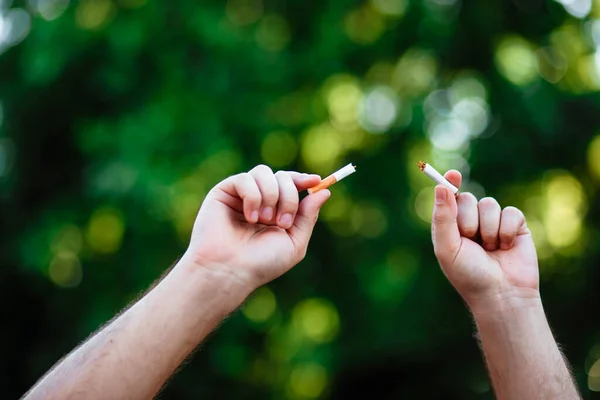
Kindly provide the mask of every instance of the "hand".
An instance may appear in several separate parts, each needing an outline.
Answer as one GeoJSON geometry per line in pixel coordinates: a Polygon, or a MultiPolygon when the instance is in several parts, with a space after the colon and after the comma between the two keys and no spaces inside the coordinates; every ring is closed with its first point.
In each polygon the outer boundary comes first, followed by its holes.
{"type": "MultiPolygon", "coordinates": [[[[504,299],[510,297],[539,297],[539,277],[537,257],[531,233],[527,227],[523,213],[515,207],[508,207],[503,210],[495,199],[487,197],[479,201],[470,193],[460,193],[456,198],[446,186],[438,185],[435,189],[435,200],[432,222],[432,235],[435,253],[446,276],[472,309],[479,303],[492,299],[504,299]]],[[[459,188],[462,178],[458,171],[450,171],[444,177],[459,188]]]]}
{"type": "Polygon", "coordinates": [[[251,286],[252,290],[282,275],[304,258],[311,235],[321,207],[330,196],[330,192],[326,189],[307,196],[303,201],[299,202],[299,191],[305,190],[319,183],[321,178],[317,175],[310,175],[293,172],[278,171],[275,175],[270,168],[264,165],[259,165],[248,172],[229,177],[215,186],[208,194],[201,207],[194,225],[191,242],[185,256],[193,258],[194,263],[206,268],[214,268],[230,273],[236,278],[251,286]]]}

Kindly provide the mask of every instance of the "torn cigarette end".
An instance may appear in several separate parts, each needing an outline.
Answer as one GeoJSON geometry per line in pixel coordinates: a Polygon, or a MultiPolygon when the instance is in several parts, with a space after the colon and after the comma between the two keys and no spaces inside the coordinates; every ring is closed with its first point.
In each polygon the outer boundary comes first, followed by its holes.
{"type": "Polygon", "coordinates": [[[312,187],[307,190],[309,194],[312,194],[324,189],[325,189],[346,177],[350,175],[356,171],[356,167],[350,163],[347,165],[324,179],[318,184],[312,187]]]}
{"type": "Polygon", "coordinates": [[[451,183],[441,174],[434,168],[429,164],[423,161],[419,161],[417,164],[420,170],[438,184],[444,185],[450,188],[455,196],[458,192],[460,190],[451,183]]]}

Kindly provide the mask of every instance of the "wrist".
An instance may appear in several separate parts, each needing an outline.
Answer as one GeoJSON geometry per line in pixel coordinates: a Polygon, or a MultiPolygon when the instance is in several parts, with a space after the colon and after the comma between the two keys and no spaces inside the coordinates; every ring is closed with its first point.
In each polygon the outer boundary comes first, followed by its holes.
{"type": "Polygon", "coordinates": [[[186,252],[174,268],[183,278],[194,286],[198,291],[206,291],[206,287],[218,289],[218,295],[223,297],[223,304],[228,308],[227,312],[232,312],[236,308],[256,289],[249,284],[247,280],[234,273],[230,267],[210,262],[196,258],[186,252]]]}
{"type": "Polygon", "coordinates": [[[497,318],[509,317],[525,310],[536,311],[543,311],[543,307],[539,290],[531,288],[516,287],[512,287],[505,290],[490,295],[474,297],[466,300],[468,306],[476,320],[482,319],[486,319],[490,317],[497,318]]]}

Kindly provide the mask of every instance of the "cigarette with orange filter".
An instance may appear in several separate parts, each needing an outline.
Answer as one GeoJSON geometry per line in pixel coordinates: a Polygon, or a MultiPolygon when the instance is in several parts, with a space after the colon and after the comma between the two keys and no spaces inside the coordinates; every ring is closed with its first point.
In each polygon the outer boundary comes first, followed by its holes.
{"type": "Polygon", "coordinates": [[[438,184],[444,185],[450,188],[455,195],[458,193],[459,189],[457,188],[445,178],[434,168],[429,164],[420,160],[417,164],[420,170],[438,184]]]}
{"type": "Polygon", "coordinates": [[[356,167],[350,163],[344,167],[322,180],[320,183],[315,186],[310,188],[307,190],[309,194],[312,194],[327,188],[346,177],[350,175],[356,171],[356,167]]]}

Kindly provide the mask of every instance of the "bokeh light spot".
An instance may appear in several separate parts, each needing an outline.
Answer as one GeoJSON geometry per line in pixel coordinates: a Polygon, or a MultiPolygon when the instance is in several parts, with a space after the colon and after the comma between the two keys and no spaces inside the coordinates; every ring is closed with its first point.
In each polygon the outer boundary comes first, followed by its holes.
{"type": "Polygon", "coordinates": [[[418,194],[415,199],[415,210],[418,217],[423,221],[430,223],[432,219],[432,212],[434,201],[434,192],[433,187],[429,186],[421,190],[418,194]]]}
{"type": "Polygon", "coordinates": [[[346,33],[351,40],[358,44],[366,45],[374,43],[379,38],[383,32],[385,27],[385,22],[380,14],[376,12],[369,6],[365,6],[350,12],[345,19],[345,29],[346,33]]]}
{"type": "Polygon", "coordinates": [[[75,287],[79,285],[82,279],[82,270],[80,262],[77,256],[73,253],[66,251],[62,251],[54,256],[49,266],[48,274],[53,283],[54,283],[58,286],[67,288],[71,287],[75,287]]]}
{"type": "Polygon", "coordinates": [[[537,63],[533,45],[524,39],[518,36],[508,36],[501,40],[496,49],[495,62],[499,72],[508,80],[512,83],[518,86],[524,86],[533,82],[537,77],[537,63]]]}
{"type": "Polygon", "coordinates": [[[538,72],[543,79],[553,84],[559,82],[565,75],[568,65],[564,55],[561,54],[560,50],[552,46],[551,46],[541,48],[536,51],[537,66],[538,72]]]}
{"type": "Polygon", "coordinates": [[[174,195],[172,199],[171,209],[173,222],[181,242],[185,244],[189,242],[190,235],[192,231],[196,215],[201,205],[204,198],[204,192],[183,191],[174,195]]]}
{"type": "Polygon", "coordinates": [[[395,66],[394,64],[386,61],[379,61],[374,64],[369,69],[366,74],[364,79],[366,83],[371,84],[390,85],[391,81],[392,74],[394,70],[395,66]]]}
{"type": "Polygon", "coordinates": [[[600,391],[600,359],[597,359],[591,367],[588,373],[588,387],[591,391],[598,392],[600,391]]]}
{"type": "Polygon", "coordinates": [[[584,215],[587,209],[587,198],[583,190],[581,183],[573,176],[566,172],[558,172],[556,173],[550,173],[545,186],[545,199],[546,207],[543,221],[548,241],[553,247],[559,250],[573,245],[580,237],[582,233],[584,215]]]}
{"type": "Polygon", "coordinates": [[[446,151],[463,151],[468,148],[470,139],[469,130],[469,126],[462,120],[456,118],[440,119],[434,119],[429,125],[428,130],[428,134],[431,142],[435,148],[446,151]]]}
{"type": "Polygon", "coordinates": [[[478,137],[487,130],[490,120],[490,109],[485,99],[487,95],[485,88],[481,82],[475,78],[462,76],[457,78],[448,89],[435,90],[428,95],[424,101],[423,108],[426,117],[425,128],[430,141],[434,145],[434,150],[440,156],[445,157],[449,155],[455,157],[469,149],[470,141],[478,137]]]}
{"type": "Polygon", "coordinates": [[[279,15],[275,14],[264,16],[259,23],[256,33],[256,39],[258,44],[267,51],[276,52],[283,50],[286,47],[290,40],[290,30],[287,21],[279,15]]]}
{"type": "Polygon", "coordinates": [[[537,219],[529,216],[527,216],[527,225],[531,232],[533,238],[535,242],[537,255],[540,260],[544,260],[549,259],[554,254],[552,246],[548,242],[546,232],[545,225],[537,219]]]}
{"type": "Polygon", "coordinates": [[[334,76],[328,80],[325,84],[326,99],[331,122],[337,129],[344,130],[349,130],[354,129],[357,125],[357,118],[363,95],[356,79],[352,77],[340,76],[334,76]]]}
{"type": "Polygon", "coordinates": [[[590,12],[592,8],[592,0],[555,0],[559,3],[563,5],[566,11],[574,17],[582,19],[586,17],[590,12]]]}
{"type": "Polygon", "coordinates": [[[351,206],[351,201],[349,197],[345,191],[340,189],[339,187],[341,184],[335,186],[335,188],[331,188],[333,194],[330,198],[323,206],[320,215],[325,221],[339,220],[348,218],[349,213],[351,206]]]}
{"type": "MultiPolygon", "coordinates": [[[[267,332],[267,339],[265,345],[266,350],[268,355],[272,360],[276,360],[287,364],[299,352],[303,345],[303,337],[301,333],[290,324],[275,324],[270,326],[267,332]]],[[[282,373],[284,371],[278,371],[282,373]]]]}
{"type": "Polygon", "coordinates": [[[320,174],[323,176],[329,175],[337,165],[343,149],[341,134],[335,130],[330,124],[326,123],[319,126],[310,128],[308,131],[304,132],[301,138],[301,151],[302,159],[309,171],[320,174]]]}
{"type": "Polygon", "coordinates": [[[408,4],[408,0],[371,0],[372,6],[379,12],[386,15],[390,16],[399,17],[403,16],[407,8],[408,4]]]}
{"type": "Polygon", "coordinates": [[[431,52],[416,48],[407,50],[397,63],[392,76],[392,87],[404,96],[419,96],[423,95],[429,91],[433,85],[436,78],[438,66],[436,60],[431,52]]]}
{"type": "Polygon", "coordinates": [[[78,26],[84,29],[91,30],[99,29],[108,23],[110,19],[115,13],[115,7],[111,0],[81,0],[78,5],[76,11],[76,21],[78,26]]]}
{"type": "Polygon", "coordinates": [[[261,156],[265,163],[273,167],[278,168],[284,167],[289,165],[296,159],[298,152],[298,144],[294,136],[292,136],[289,132],[281,131],[276,131],[268,134],[263,141],[261,147],[261,156]]]}
{"type": "Polygon", "coordinates": [[[463,100],[474,99],[486,101],[487,97],[487,90],[481,78],[475,75],[471,72],[462,72],[453,81],[449,88],[449,98],[451,103],[456,104],[463,100]]]}
{"type": "Polygon", "coordinates": [[[111,208],[103,208],[94,212],[88,224],[86,238],[88,243],[92,250],[98,253],[110,254],[114,253],[120,249],[125,229],[125,226],[122,214],[117,209],[111,208]]]}
{"type": "Polygon", "coordinates": [[[334,339],[338,333],[339,329],[339,318],[337,310],[333,304],[328,300],[317,298],[312,298],[303,301],[296,305],[292,313],[292,325],[307,338],[315,342],[320,343],[328,342],[334,339]]]}
{"type": "Polygon", "coordinates": [[[359,122],[363,128],[372,133],[379,133],[386,132],[395,122],[398,114],[399,104],[399,100],[394,92],[389,87],[381,86],[373,89],[365,95],[360,105],[359,122]]]}
{"type": "Polygon", "coordinates": [[[62,15],[69,5],[70,1],[68,0],[28,0],[28,6],[43,18],[48,21],[54,20],[62,15]]]}
{"type": "Polygon", "coordinates": [[[80,229],[75,225],[66,225],[59,230],[53,237],[50,246],[53,253],[58,254],[66,251],[75,254],[79,253],[83,244],[83,236],[80,229]]]}
{"type": "Polygon", "coordinates": [[[255,323],[263,323],[270,319],[276,310],[277,305],[275,296],[271,290],[267,287],[263,286],[254,293],[250,300],[246,303],[242,309],[242,312],[247,319],[255,323]]]}
{"type": "Polygon", "coordinates": [[[600,134],[591,141],[588,147],[587,154],[588,167],[591,175],[596,181],[600,182],[600,134]]]}
{"type": "Polygon", "coordinates": [[[15,8],[7,11],[4,15],[0,12],[0,52],[8,47],[16,45],[26,38],[31,28],[31,16],[26,10],[19,8],[15,8]]]}
{"type": "Polygon", "coordinates": [[[328,382],[327,370],[322,365],[315,363],[305,363],[294,367],[290,375],[290,388],[294,397],[299,398],[313,399],[319,397],[327,386],[328,382]]]}
{"type": "Polygon", "coordinates": [[[476,137],[483,133],[487,127],[489,122],[489,112],[487,108],[487,104],[485,101],[478,99],[463,99],[453,106],[453,110],[452,111],[453,117],[463,122],[467,125],[469,138],[473,138],[476,137]]]}

